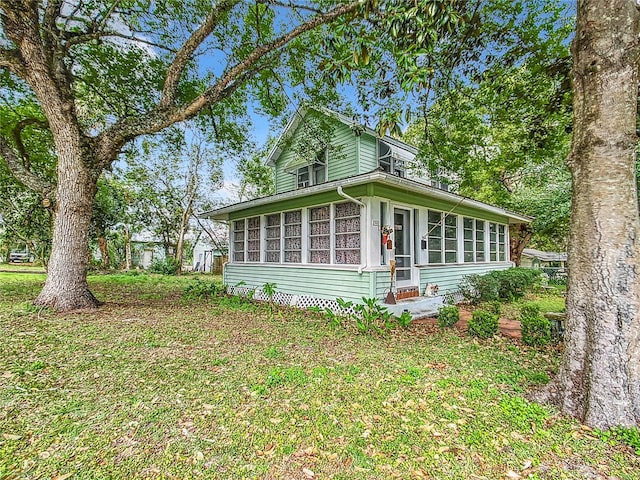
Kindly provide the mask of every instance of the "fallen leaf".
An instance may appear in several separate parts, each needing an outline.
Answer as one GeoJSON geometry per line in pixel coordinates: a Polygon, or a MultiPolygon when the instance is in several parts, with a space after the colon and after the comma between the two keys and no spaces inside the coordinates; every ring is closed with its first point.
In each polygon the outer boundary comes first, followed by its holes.
{"type": "Polygon", "coordinates": [[[10,434],[3,434],[3,438],[7,440],[18,440],[22,438],[20,435],[10,434]]]}
{"type": "Polygon", "coordinates": [[[517,480],[522,478],[519,474],[511,470],[509,470],[506,474],[507,477],[514,480],[517,480]]]}
{"type": "Polygon", "coordinates": [[[315,473],[311,470],[307,468],[303,468],[303,474],[308,478],[313,478],[315,477],[315,473]]]}
{"type": "Polygon", "coordinates": [[[53,479],[51,480],[65,480],[69,478],[74,474],[72,473],[68,473],[66,474],[60,475],[53,477],[53,479]]]}

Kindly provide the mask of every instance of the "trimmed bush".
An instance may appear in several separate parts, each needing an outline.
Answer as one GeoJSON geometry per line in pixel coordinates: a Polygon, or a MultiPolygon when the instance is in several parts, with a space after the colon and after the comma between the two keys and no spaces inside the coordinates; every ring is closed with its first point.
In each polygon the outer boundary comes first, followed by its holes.
{"type": "Polygon", "coordinates": [[[540,280],[541,271],[534,269],[530,269],[515,267],[506,270],[496,271],[481,275],[475,274],[464,276],[460,289],[462,294],[467,301],[475,305],[482,303],[487,303],[501,300],[508,301],[516,300],[520,298],[540,280]]]}
{"type": "Polygon", "coordinates": [[[460,286],[460,291],[466,301],[474,305],[484,302],[498,301],[499,297],[499,289],[500,285],[498,280],[490,274],[478,275],[480,274],[472,274],[470,275],[464,276],[460,286]]]}
{"type": "Polygon", "coordinates": [[[438,317],[437,321],[440,328],[452,327],[454,325],[459,321],[459,310],[457,306],[449,305],[449,306],[441,306],[438,312],[438,317]]]}
{"type": "Polygon", "coordinates": [[[482,310],[475,310],[472,315],[472,319],[468,323],[468,331],[469,335],[485,339],[493,337],[498,332],[498,316],[482,310]]]}
{"type": "Polygon", "coordinates": [[[540,314],[540,306],[533,304],[529,304],[521,307],[520,312],[522,340],[526,345],[533,346],[541,346],[548,345],[551,341],[551,322],[540,314]]]}

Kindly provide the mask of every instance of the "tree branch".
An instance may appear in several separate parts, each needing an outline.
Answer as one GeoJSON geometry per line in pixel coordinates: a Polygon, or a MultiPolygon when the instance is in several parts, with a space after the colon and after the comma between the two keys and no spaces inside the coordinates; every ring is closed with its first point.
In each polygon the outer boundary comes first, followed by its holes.
{"type": "Polygon", "coordinates": [[[16,144],[19,156],[24,160],[23,164],[25,165],[25,168],[30,169],[30,161],[29,154],[27,153],[22,140],[22,131],[28,126],[33,125],[37,125],[46,127],[49,124],[46,121],[35,118],[27,118],[18,122],[15,126],[12,133],[16,144]]]}
{"type": "Polygon", "coordinates": [[[39,177],[25,167],[21,161],[15,153],[13,149],[3,136],[0,136],[0,158],[3,158],[7,166],[12,173],[19,181],[32,190],[43,194],[43,196],[48,196],[54,190],[55,185],[39,177]]]}
{"type": "Polygon", "coordinates": [[[177,53],[173,62],[169,67],[167,72],[160,102],[158,106],[159,109],[164,109],[173,105],[175,101],[175,96],[180,79],[188,62],[192,57],[195,51],[209,35],[225,14],[229,12],[238,2],[238,0],[227,0],[211,11],[203,23],[186,41],[180,48],[177,53]]]}
{"type": "MultiPolygon", "coordinates": [[[[140,135],[155,133],[172,124],[192,118],[205,108],[228,97],[261,69],[259,61],[270,54],[277,54],[281,48],[299,36],[320,26],[328,23],[340,17],[356,11],[361,5],[359,1],[355,1],[338,6],[326,13],[316,16],[292,29],[287,33],[272,41],[257,47],[241,61],[226,71],[213,85],[189,104],[185,106],[172,106],[162,101],[155,110],[139,116],[125,118],[105,130],[94,139],[96,146],[96,159],[98,167],[105,168],[113,161],[117,153],[124,143],[140,135]]],[[[193,52],[198,45],[191,45],[188,50],[193,52]]],[[[182,71],[177,67],[169,69],[178,73],[182,71]]],[[[176,63],[177,65],[190,59],[186,58],[176,63]]],[[[177,88],[177,83],[172,87],[166,87],[170,90],[177,88]]],[[[174,81],[178,81],[180,76],[176,76],[174,81]]],[[[172,95],[168,90],[167,95],[172,95]]]]}
{"type": "Polygon", "coordinates": [[[24,78],[26,66],[21,56],[19,51],[16,49],[0,49],[0,68],[5,68],[15,74],[20,78],[24,78]]]}

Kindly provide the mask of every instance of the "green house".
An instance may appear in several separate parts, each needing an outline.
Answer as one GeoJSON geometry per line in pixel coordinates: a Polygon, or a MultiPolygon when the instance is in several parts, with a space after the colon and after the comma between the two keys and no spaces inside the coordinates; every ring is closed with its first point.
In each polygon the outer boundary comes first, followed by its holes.
{"type": "Polygon", "coordinates": [[[329,110],[314,107],[298,110],[265,160],[275,171],[275,195],[230,205],[202,215],[209,218],[229,223],[229,260],[224,269],[224,282],[231,288],[257,290],[266,283],[276,284],[275,301],[302,307],[332,307],[337,297],[358,302],[362,297],[389,300],[390,290],[398,302],[391,310],[408,310],[418,316],[442,301],[442,294],[455,293],[464,275],[512,267],[509,257],[509,225],[531,221],[528,217],[451,193],[446,185],[430,179],[415,160],[417,149],[389,136],[381,138],[371,129],[329,110]],[[395,261],[395,276],[391,276],[391,266],[395,261]]]}

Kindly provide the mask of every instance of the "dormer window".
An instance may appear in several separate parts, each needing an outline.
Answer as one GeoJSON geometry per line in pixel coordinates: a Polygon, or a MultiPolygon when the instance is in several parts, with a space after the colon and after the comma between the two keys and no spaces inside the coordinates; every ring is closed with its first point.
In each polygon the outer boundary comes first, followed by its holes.
{"type": "Polygon", "coordinates": [[[325,149],[318,153],[313,164],[304,166],[299,168],[296,173],[297,183],[297,188],[302,188],[323,183],[327,181],[327,150],[325,149]]]}
{"type": "Polygon", "coordinates": [[[378,162],[379,166],[383,171],[401,177],[406,177],[406,167],[405,163],[398,154],[394,154],[394,149],[386,143],[380,140],[377,141],[378,147],[378,162]]]}

